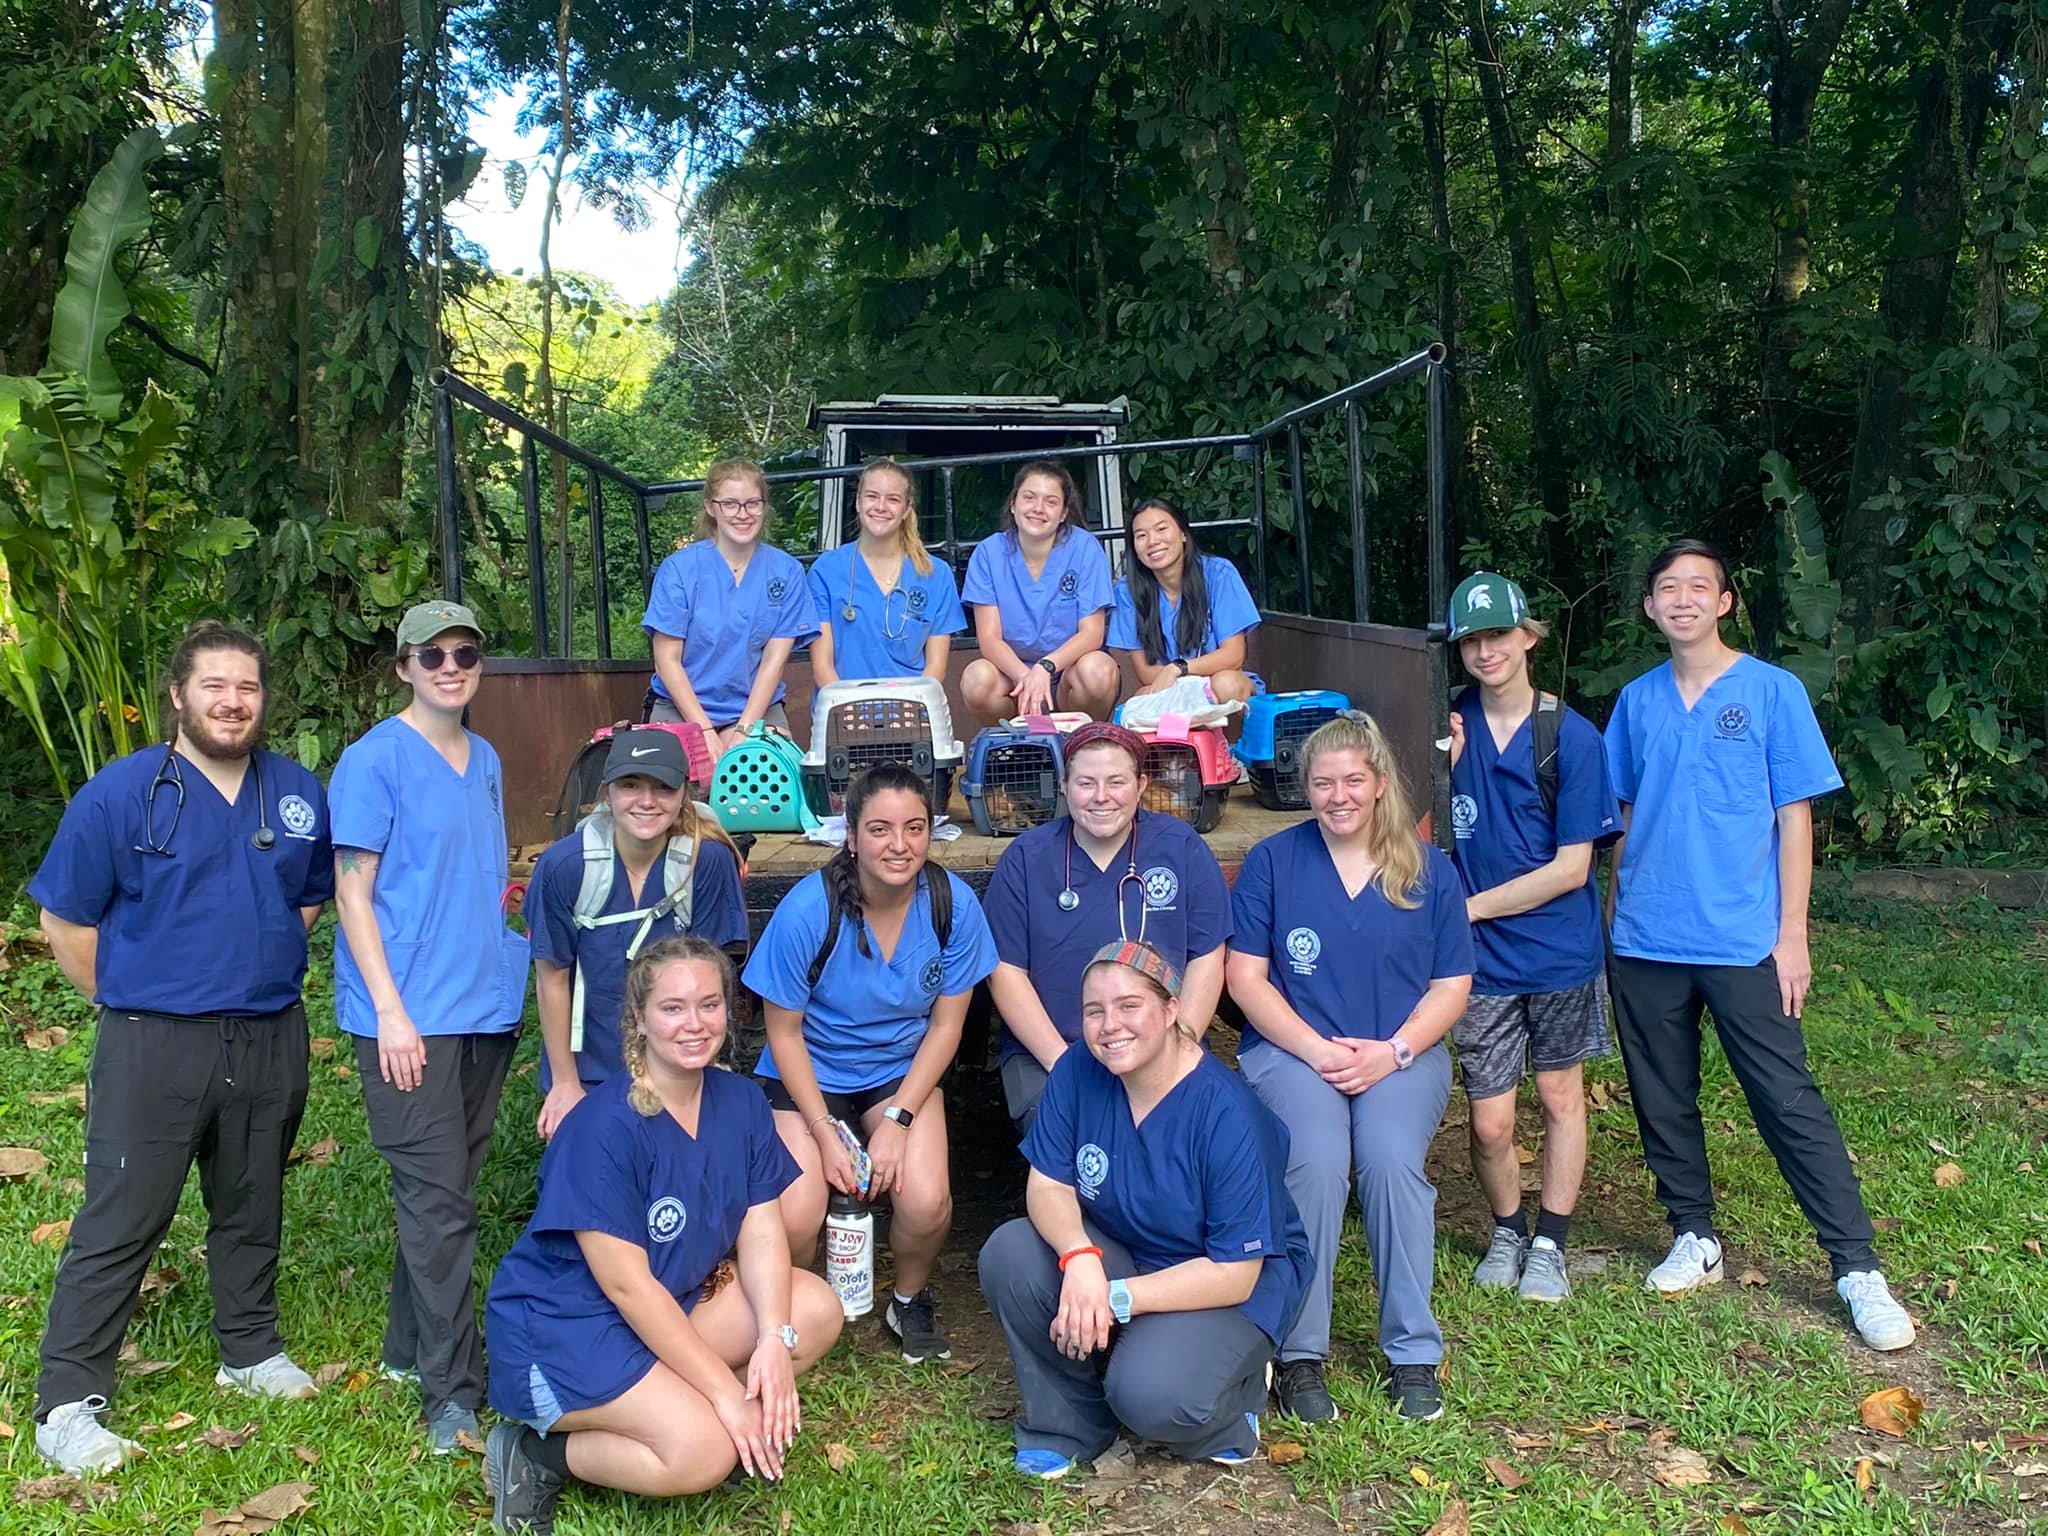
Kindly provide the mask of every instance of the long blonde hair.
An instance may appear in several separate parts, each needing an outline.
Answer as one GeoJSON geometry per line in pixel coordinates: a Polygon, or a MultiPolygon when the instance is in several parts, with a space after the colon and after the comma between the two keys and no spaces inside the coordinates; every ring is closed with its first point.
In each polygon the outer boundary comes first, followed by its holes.
{"type": "Polygon", "coordinates": [[[868,460],[855,483],[856,504],[871,475],[881,472],[893,473],[903,481],[907,510],[897,529],[903,553],[920,577],[928,576],[932,569],[932,559],[922,539],[918,524],[916,493],[914,479],[906,469],[892,457],[886,456],[868,460]]]}
{"type": "Polygon", "coordinates": [[[728,1040],[735,1010],[735,972],[730,958],[719,948],[697,934],[682,934],[663,937],[642,950],[633,962],[627,976],[621,1024],[624,1063],[632,1081],[628,1096],[631,1106],[645,1118],[660,1114],[664,1107],[659,1096],[647,1080],[647,1041],[644,1014],[655,978],[665,964],[693,961],[711,964],[719,978],[726,1009],[728,1040]]]}
{"type": "Polygon", "coordinates": [[[1377,866],[1370,882],[1392,906],[1410,910],[1419,905],[1425,853],[1396,761],[1384,731],[1374,717],[1359,711],[1346,711],[1315,730],[1301,746],[1301,780],[1308,782],[1317,756],[1340,751],[1360,752],[1370,770],[1384,780],[1384,787],[1366,826],[1368,853],[1377,866]]]}
{"type": "Polygon", "coordinates": [[[749,480],[757,488],[764,503],[761,533],[757,542],[767,543],[772,519],[772,505],[764,472],[758,463],[742,456],[717,461],[705,473],[699,513],[694,538],[700,540],[715,536],[717,526],[709,505],[715,490],[731,480],[749,480]]]}

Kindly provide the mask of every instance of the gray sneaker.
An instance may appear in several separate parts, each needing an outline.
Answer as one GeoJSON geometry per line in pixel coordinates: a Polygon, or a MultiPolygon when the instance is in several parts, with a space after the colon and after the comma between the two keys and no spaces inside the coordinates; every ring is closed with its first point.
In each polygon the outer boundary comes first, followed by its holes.
{"type": "Polygon", "coordinates": [[[1474,1284],[1481,1289],[1496,1290],[1513,1290],[1521,1278],[1525,1253],[1528,1247],[1527,1239],[1511,1229],[1495,1225],[1487,1252],[1474,1271],[1474,1284]]]}
{"type": "Polygon", "coordinates": [[[312,1378],[284,1353],[280,1353],[249,1367],[221,1366],[216,1375],[216,1385],[235,1388],[249,1395],[285,1399],[306,1399],[316,1396],[318,1389],[312,1378]]]}
{"type": "Polygon", "coordinates": [[[474,1439],[479,1439],[479,1427],[475,1412],[452,1401],[444,1402],[428,1416],[427,1431],[431,1452],[436,1455],[450,1455],[459,1448],[459,1436],[465,1432],[474,1439]]]}
{"type": "Polygon", "coordinates": [[[1532,1244],[1525,1256],[1518,1289],[1521,1300],[1545,1303],[1559,1303],[1571,1294],[1563,1251],[1545,1239],[1532,1244]]]}
{"type": "Polygon", "coordinates": [[[48,1462],[73,1476],[118,1470],[130,1456],[141,1455],[142,1447],[117,1435],[100,1424],[98,1416],[110,1407],[106,1397],[96,1395],[55,1407],[36,1428],[37,1452],[48,1462]]]}

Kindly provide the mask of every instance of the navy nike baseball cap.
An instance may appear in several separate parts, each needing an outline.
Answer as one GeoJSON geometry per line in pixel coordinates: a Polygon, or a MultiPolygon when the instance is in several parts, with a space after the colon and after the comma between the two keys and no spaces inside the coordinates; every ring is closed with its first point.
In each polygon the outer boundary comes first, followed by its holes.
{"type": "Polygon", "coordinates": [[[689,766],[682,743],[669,731],[654,729],[636,729],[621,732],[614,736],[605,763],[601,783],[607,785],[621,778],[636,775],[645,776],[672,789],[682,788],[689,780],[689,766]]]}

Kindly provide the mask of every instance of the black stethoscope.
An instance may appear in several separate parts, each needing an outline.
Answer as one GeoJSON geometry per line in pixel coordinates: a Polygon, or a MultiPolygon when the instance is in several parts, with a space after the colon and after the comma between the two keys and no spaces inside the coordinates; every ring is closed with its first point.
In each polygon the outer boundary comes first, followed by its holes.
{"type": "MultiPolygon", "coordinates": [[[[134,852],[167,857],[171,854],[169,845],[177,830],[185,803],[186,791],[174,744],[169,744],[145,792],[145,826],[142,842],[135,845],[134,852]],[[169,827],[161,840],[156,837],[153,826],[154,801],[158,789],[166,783],[175,789],[176,797],[169,827]]],[[[276,842],[276,833],[267,825],[266,798],[259,757],[252,751],[249,761],[254,783],[259,827],[251,836],[252,845],[260,850],[270,850],[276,842]]]]}
{"type": "MultiPolygon", "coordinates": [[[[1139,874],[1136,861],[1137,822],[1134,818],[1126,848],[1126,869],[1117,881],[1115,896],[1119,926],[1120,940],[1130,942],[1124,900],[1124,889],[1128,882],[1136,881],[1140,887],[1140,918],[1137,942],[1144,943],[1149,907],[1144,878],[1139,874]]],[[[1075,840],[1071,823],[1065,849],[1064,884],[1057,898],[1057,904],[1062,911],[1071,913],[1079,907],[1080,897],[1072,885],[1071,870],[1075,840]]]]}

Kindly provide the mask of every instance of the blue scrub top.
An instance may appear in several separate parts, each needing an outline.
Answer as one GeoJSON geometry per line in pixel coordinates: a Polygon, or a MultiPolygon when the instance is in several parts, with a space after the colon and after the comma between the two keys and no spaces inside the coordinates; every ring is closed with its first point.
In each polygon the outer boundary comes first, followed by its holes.
{"type": "MultiPolygon", "coordinates": [[[[804,1014],[804,1041],[821,1090],[850,1095],[904,1077],[927,1031],[932,1006],[939,998],[967,992],[994,969],[998,954],[980,903],[968,885],[931,863],[926,876],[951,881],[952,938],[942,954],[932,922],[928,889],[920,883],[891,960],[884,960],[871,932],[868,955],[861,954],[851,914],[842,913],[836,945],[815,989],[808,982],[810,968],[824,937],[829,905],[822,871],[807,876],[777,905],[744,971],[744,983],[765,1001],[804,1014]]],[[[763,1077],[780,1079],[772,1040],[754,1070],[763,1077]]]]}
{"type": "MultiPolygon", "coordinates": [[[[1178,604],[1160,593],[1160,618],[1166,655],[1159,660],[1165,663],[1212,653],[1227,639],[1256,630],[1261,621],[1258,609],[1236,567],[1221,557],[1204,554],[1200,560],[1208,595],[1208,618],[1199,650],[1188,654],[1181,650],[1176,635],[1178,604]]],[[[1113,610],[1107,624],[1107,645],[1143,654],[1144,648],[1129,577],[1116,581],[1113,610]]]]}
{"type": "Polygon", "coordinates": [[[486,1328],[492,1359],[492,1403],[502,1415],[526,1417],[527,1366],[539,1366],[564,1412],[609,1402],[639,1381],[656,1358],[598,1284],[575,1237],[578,1231],[600,1232],[643,1249],[655,1279],[688,1312],[697,1304],[705,1278],[733,1249],[748,1210],[776,1200],[801,1172],[776,1133],[771,1111],[758,1085],[745,1077],[714,1068],[704,1072],[698,1134],[693,1138],[667,1111],[644,1117],[627,1101],[632,1079],[620,1074],[591,1092],[567,1114],[541,1158],[537,1206],[523,1233],[495,1270],[486,1304],[486,1328]]]}
{"type": "Polygon", "coordinates": [[[1113,600],[1109,562],[1097,540],[1084,529],[1069,524],[1055,538],[1038,579],[1032,579],[1015,534],[999,533],[981,541],[972,551],[962,598],[969,605],[995,605],[1001,617],[1003,638],[1028,665],[1073,639],[1083,619],[1110,607],[1113,600]]]}
{"type": "Polygon", "coordinates": [[[1239,1077],[1205,1052],[1196,1066],[1135,1126],[1124,1084],[1084,1048],[1068,1052],[1055,1064],[1022,1151],[1034,1170],[1075,1190],[1083,1213],[1108,1236],[1128,1247],[1141,1275],[1203,1257],[1222,1264],[1261,1260],[1259,1278],[1240,1311],[1278,1345],[1286,1334],[1308,1282],[1312,1261],[1305,1230],[1285,1184],[1289,1145],[1288,1131],[1239,1077]]]}
{"type": "MultiPolygon", "coordinates": [[[[1388,1039],[1399,1029],[1434,980],[1474,974],[1475,957],[1463,886],[1448,856],[1427,843],[1417,906],[1397,908],[1369,883],[1356,898],[1348,897],[1317,823],[1310,820],[1264,839],[1249,852],[1234,887],[1235,950],[1269,959],[1269,979],[1304,1022],[1325,1037],[1388,1039]]],[[[1242,1048],[1267,1043],[1248,1021],[1242,1048]]]]}
{"type": "Polygon", "coordinates": [[[178,795],[167,774],[156,790],[152,832],[168,857],[136,851],[145,841],[144,795],[167,756],[163,744],[153,744],[104,766],[72,798],[28,892],[39,905],[67,922],[98,928],[97,1001],[108,1008],[179,1015],[275,1013],[299,1001],[307,960],[307,935],[299,908],[333,900],[333,856],[326,796],[317,778],[292,760],[257,748],[232,806],[198,767],[180,757],[174,768],[185,784],[184,808],[172,830],[178,795]],[[255,848],[259,771],[265,820],[277,839],[268,851],[255,848]]]}
{"type": "MultiPolygon", "coordinates": [[[[620,1025],[628,963],[625,951],[638,926],[634,922],[581,930],[574,919],[584,868],[580,830],[552,843],[536,860],[524,909],[535,958],[566,972],[582,962],[585,991],[585,1046],[577,1054],[578,1076],[587,1089],[624,1071],[620,1025]]],[[[749,929],[737,858],[726,843],[705,835],[699,841],[691,872],[691,921],[686,929],[677,913],[650,928],[645,943],[689,931],[721,947],[747,942],[749,929]]],[[[665,894],[666,860],[657,857],[638,896],[633,895],[623,859],[615,853],[611,894],[599,917],[654,907],[665,894]]],[[[544,1051],[539,1072],[543,1094],[552,1086],[551,1067],[544,1051]]]]}
{"type": "MultiPolygon", "coordinates": [[[[1062,816],[1014,838],[1001,856],[983,901],[1000,960],[1026,971],[1052,1023],[1068,1043],[1081,1040],[1081,980],[1097,949],[1126,935],[1136,940],[1142,915],[1145,939],[1180,968],[1231,939],[1233,924],[1229,890],[1216,857],[1189,823],[1142,809],[1136,815],[1136,860],[1144,891],[1142,913],[1138,882],[1123,884],[1123,928],[1119,928],[1117,896],[1128,866],[1121,848],[1105,871],[1075,846],[1069,859],[1071,820],[1062,816]],[[1070,864],[1078,905],[1068,912],[1058,905],[1070,864]]],[[[1027,1053],[1006,1027],[1001,1034],[1001,1059],[1027,1053]]]]}
{"type": "Polygon", "coordinates": [[[885,600],[856,544],[845,544],[823,553],[813,562],[808,576],[811,599],[819,622],[830,630],[834,668],[843,679],[918,677],[925,667],[925,646],[930,637],[955,635],[965,628],[966,620],[951,567],[934,557],[930,573],[920,576],[908,558],[903,558],[896,587],[885,600]],[[855,610],[853,620],[844,616],[849,605],[855,610]]]}
{"type": "MultiPolygon", "coordinates": [[[[373,903],[387,963],[411,1021],[423,1036],[507,1032],[522,1021],[501,1003],[501,970],[507,963],[507,932],[501,908],[508,866],[500,760],[488,741],[470,732],[468,769],[461,775],[414,727],[395,715],[375,726],[341,753],[331,783],[335,846],[379,853],[373,903]]],[[[335,946],[336,1012],[340,1028],[355,1035],[376,1035],[376,1011],[344,932],[335,946]]]]}
{"type": "MultiPolygon", "coordinates": [[[[1598,731],[1576,711],[1561,706],[1557,754],[1558,781],[1555,820],[1545,809],[1535,775],[1531,721],[1524,720],[1503,751],[1497,751],[1478,689],[1470,689],[1452,705],[1465,719],[1465,748],[1452,772],[1452,819],[1456,844],[1454,859],[1470,896],[1549,864],[1560,847],[1582,842],[1606,847],[1620,835],[1619,813],[1598,731]]],[[[1590,864],[1585,884],[1529,912],[1472,924],[1478,962],[1473,991],[1483,995],[1530,995],[1576,988],[1590,982],[1606,964],[1597,885],[1590,864]]]]}
{"type": "MultiPolygon", "coordinates": [[[[642,625],[651,635],[662,634],[684,641],[682,664],[691,687],[711,720],[722,728],[736,722],[743,713],[768,641],[788,637],[802,644],[819,631],[802,564],[779,547],[757,545],[737,586],[714,541],[707,537],[669,555],[659,567],[642,625]]],[[[651,687],[662,698],[669,694],[657,675],[651,687]]],[[[785,688],[779,679],[770,704],[783,700],[785,688]]]]}
{"type": "Polygon", "coordinates": [[[1777,808],[1843,787],[1803,684],[1792,673],[1744,654],[1687,711],[1668,661],[1626,685],[1617,701],[1605,734],[1606,756],[1618,798],[1632,805],[1612,939],[1617,954],[1672,963],[1752,966],[1762,962],[1776,945],[1780,915],[1777,808]]]}

